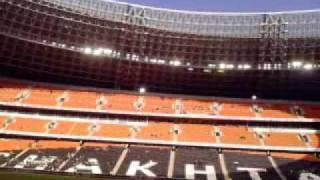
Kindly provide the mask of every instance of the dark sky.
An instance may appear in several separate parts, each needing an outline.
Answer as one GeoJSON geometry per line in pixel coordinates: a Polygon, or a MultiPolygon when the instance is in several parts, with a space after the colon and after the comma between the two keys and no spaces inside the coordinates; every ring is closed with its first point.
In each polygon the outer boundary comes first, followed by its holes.
{"type": "Polygon", "coordinates": [[[118,0],[121,1],[150,6],[166,8],[183,10],[204,11],[217,11],[240,12],[244,12],[249,11],[253,12],[260,11],[279,11],[294,10],[298,10],[315,9],[320,8],[320,0],[118,0]]]}

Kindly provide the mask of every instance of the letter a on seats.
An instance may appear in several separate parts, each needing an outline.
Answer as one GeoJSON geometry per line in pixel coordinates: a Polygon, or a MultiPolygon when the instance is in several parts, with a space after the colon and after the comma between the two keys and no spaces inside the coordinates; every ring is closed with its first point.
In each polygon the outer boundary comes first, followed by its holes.
{"type": "Polygon", "coordinates": [[[147,163],[143,165],[141,165],[139,161],[132,161],[130,165],[126,174],[128,176],[135,176],[137,173],[139,171],[145,174],[146,176],[151,177],[156,177],[156,175],[149,169],[152,167],[158,164],[157,162],[150,161],[147,163]]]}
{"type": "Polygon", "coordinates": [[[217,180],[215,168],[214,166],[205,166],[205,170],[195,170],[195,166],[192,164],[186,164],[185,167],[185,175],[186,179],[189,179],[194,180],[196,174],[201,175],[205,175],[207,176],[207,180],[217,180]]]}

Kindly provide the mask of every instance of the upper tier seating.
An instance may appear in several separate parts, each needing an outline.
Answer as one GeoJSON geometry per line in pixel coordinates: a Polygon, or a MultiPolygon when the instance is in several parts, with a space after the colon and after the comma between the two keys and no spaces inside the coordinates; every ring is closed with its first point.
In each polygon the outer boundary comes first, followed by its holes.
{"type": "Polygon", "coordinates": [[[222,105],[221,112],[220,110],[220,115],[229,116],[234,116],[251,117],[255,117],[255,115],[253,111],[252,110],[252,104],[246,103],[239,103],[223,102],[222,105]]]}
{"type": "Polygon", "coordinates": [[[122,94],[104,94],[106,100],[106,104],[105,109],[107,110],[124,111],[136,111],[135,106],[134,108],[134,103],[137,99],[138,98],[137,96],[122,94]]]}
{"type": "Polygon", "coordinates": [[[160,97],[150,96],[146,96],[144,100],[145,108],[144,106],[143,112],[158,113],[166,113],[171,114],[175,113],[173,105],[174,105],[175,101],[175,99],[173,98],[160,97]]]}
{"type": "Polygon", "coordinates": [[[58,98],[62,95],[63,91],[63,90],[56,89],[52,88],[49,90],[47,88],[41,87],[33,87],[31,92],[30,93],[29,97],[24,100],[24,103],[27,104],[36,104],[46,106],[54,106],[58,105],[58,98]]]}
{"type": "Polygon", "coordinates": [[[262,109],[262,111],[261,116],[266,118],[270,117],[271,118],[296,118],[297,116],[293,114],[290,110],[290,106],[289,105],[281,104],[259,104],[259,108],[260,106],[262,109]]]}
{"type": "Polygon", "coordinates": [[[183,100],[183,112],[187,114],[205,114],[210,115],[214,114],[213,109],[212,111],[213,102],[209,101],[200,101],[188,99],[187,100],[183,100]]]}
{"type": "Polygon", "coordinates": [[[309,118],[320,118],[320,106],[318,105],[302,105],[304,113],[304,117],[309,118]]]}
{"type": "Polygon", "coordinates": [[[16,102],[18,97],[19,97],[20,93],[22,93],[23,89],[27,88],[27,86],[20,84],[13,83],[5,81],[0,81],[0,101],[7,102],[16,102]]]}
{"type": "Polygon", "coordinates": [[[12,83],[4,80],[0,80],[0,102],[13,103],[19,103],[25,105],[31,105],[66,108],[75,108],[93,110],[116,111],[122,111],[138,113],[144,113],[181,114],[213,115],[254,118],[260,117],[265,118],[279,118],[294,119],[299,117],[314,118],[320,118],[320,105],[313,105],[299,104],[298,106],[284,103],[263,103],[231,101],[232,100],[224,101],[192,99],[190,98],[186,99],[173,97],[155,96],[148,96],[124,94],[119,92],[102,92],[78,90],[73,88],[71,89],[64,87],[57,87],[34,85],[29,86],[22,83],[12,83]],[[299,113],[297,113],[295,109],[299,109],[299,113]]]}
{"type": "Polygon", "coordinates": [[[63,107],[72,108],[81,108],[96,109],[97,105],[97,101],[99,96],[99,94],[94,92],[87,92],[81,91],[77,92],[73,91],[69,93],[68,94],[63,104],[63,107]]]}

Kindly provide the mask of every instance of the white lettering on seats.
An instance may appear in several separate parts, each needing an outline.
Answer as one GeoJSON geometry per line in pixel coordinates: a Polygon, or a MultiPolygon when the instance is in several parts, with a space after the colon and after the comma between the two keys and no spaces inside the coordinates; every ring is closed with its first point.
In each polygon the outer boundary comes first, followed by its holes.
{"type": "Polygon", "coordinates": [[[195,169],[195,165],[191,164],[186,164],[185,167],[185,175],[186,179],[189,179],[194,180],[196,174],[201,175],[206,175],[208,180],[215,180],[217,179],[216,174],[215,167],[213,166],[206,165],[205,168],[205,170],[197,170],[195,169]]]}
{"type": "Polygon", "coordinates": [[[261,180],[261,178],[259,174],[259,172],[267,172],[267,170],[263,168],[252,168],[242,167],[238,167],[237,170],[240,171],[244,171],[248,172],[250,177],[251,177],[252,180],[261,180]]]}
{"type": "Polygon", "coordinates": [[[158,164],[157,162],[149,161],[148,163],[141,165],[141,162],[139,161],[132,161],[130,165],[129,166],[128,170],[126,174],[128,176],[135,176],[137,173],[139,171],[145,174],[146,176],[151,177],[156,177],[156,175],[149,169],[152,167],[158,164]]]}
{"type": "Polygon", "coordinates": [[[82,163],[81,163],[67,169],[66,172],[70,172],[74,173],[76,172],[80,173],[95,174],[102,174],[102,172],[99,164],[97,159],[93,158],[89,158],[86,164],[82,163]]]}

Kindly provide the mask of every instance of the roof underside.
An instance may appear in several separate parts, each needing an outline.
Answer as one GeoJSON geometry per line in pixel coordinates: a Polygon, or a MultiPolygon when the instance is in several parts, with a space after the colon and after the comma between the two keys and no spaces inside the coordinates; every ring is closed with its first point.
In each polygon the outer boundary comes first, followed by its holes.
{"type": "Polygon", "coordinates": [[[191,14],[153,9],[149,9],[110,2],[79,0],[68,1],[75,6],[68,4],[53,4],[67,1],[51,0],[5,0],[0,3],[1,12],[0,21],[0,41],[1,73],[26,78],[42,80],[121,89],[137,90],[143,85],[150,91],[199,95],[229,96],[236,97],[249,97],[253,94],[267,98],[299,99],[320,100],[319,66],[320,50],[319,30],[320,28],[319,11],[312,11],[289,13],[261,14],[191,14]],[[289,68],[288,64],[296,60],[303,61],[313,71],[302,71],[289,68]],[[197,23],[196,19],[206,16],[213,19],[212,24],[203,23],[212,34],[200,35],[203,30],[201,23],[197,23]],[[237,67],[247,64],[250,68],[245,70],[241,69],[225,70],[214,68],[223,62],[223,66],[230,65],[237,67]],[[146,11],[154,11],[160,14],[151,18],[146,11]],[[86,47],[97,54],[86,54],[82,51],[86,47]],[[106,48],[107,54],[101,55],[99,48],[106,48]],[[177,26],[180,17],[183,26],[177,26]],[[97,7],[110,9],[98,11],[97,7]],[[148,24],[155,21],[154,27],[148,24]],[[178,18],[170,23],[173,17],[178,18]],[[138,9],[145,11],[141,14],[138,9]],[[171,15],[161,16],[167,13],[171,15]]]}

